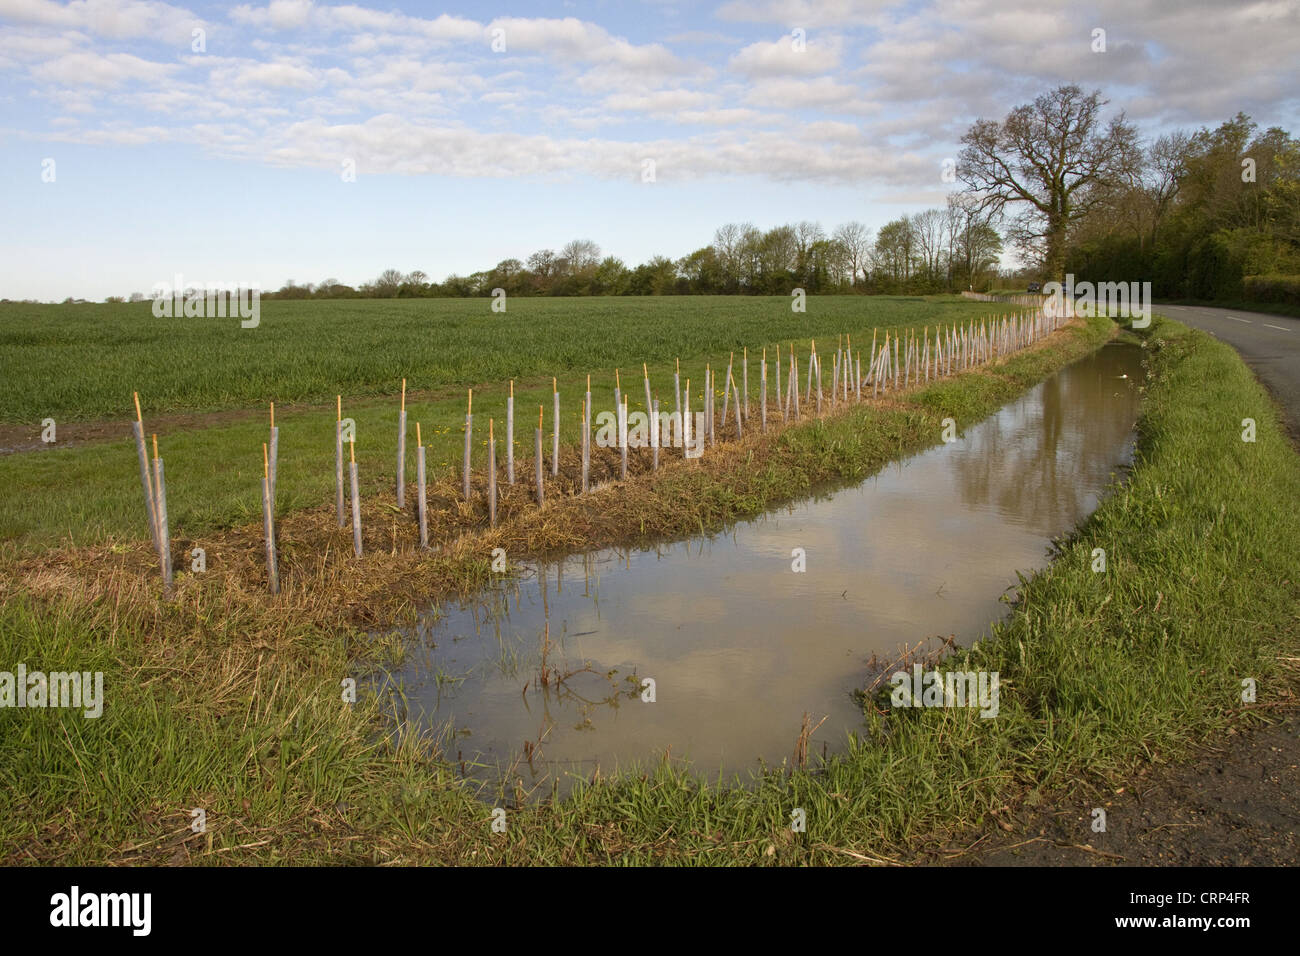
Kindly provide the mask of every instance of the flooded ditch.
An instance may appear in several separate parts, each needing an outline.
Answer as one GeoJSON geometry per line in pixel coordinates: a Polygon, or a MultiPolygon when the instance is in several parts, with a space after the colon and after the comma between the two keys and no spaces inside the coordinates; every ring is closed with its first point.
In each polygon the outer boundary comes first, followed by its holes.
{"type": "Polygon", "coordinates": [[[492,791],[503,781],[537,793],[564,792],[572,781],[655,763],[667,753],[707,778],[727,777],[790,761],[805,712],[822,724],[810,741],[812,752],[838,751],[863,720],[851,693],[862,686],[872,655],[887,659],[925,639],[948,638],[967,645],[1007,611],[1002,598],[1018,577],[1046,566],[1052,541],[1092,513],[1115,473],[1131,461],[1142,374],[1140,347],[1114,343],[1069,366],[958,437],[893,464],[857,485],[832,489],[713,535],[637,550],[607,549],[533,567],[461,606],[442,606],[405,634],[407,651],[401,669],[380,679],[407,728],[442,735],[444,753],[492,791]],[[795,571],[796,549],[803,549],[806,571],[795,571]]]}

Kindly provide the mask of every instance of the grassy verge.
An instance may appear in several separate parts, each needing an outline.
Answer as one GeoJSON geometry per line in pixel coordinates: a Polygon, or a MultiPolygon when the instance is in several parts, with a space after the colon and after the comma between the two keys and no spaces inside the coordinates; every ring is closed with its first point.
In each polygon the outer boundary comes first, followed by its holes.
{"type": "MultiPolygon", "coordinates": [[[[1152,370],[1136,472],[1067,543],[1053,566],[1026,584],[1012,617],[954,663],[1002,674],[1001,711],[992,721],[954,710],[867,714],[859,742],[815,771],[772,775],[748,790],[709,787],[666,763],[586,787],[565,802],[511,810],[506,834],[491,832],[488,808],[473,800],[438,756],[385,737],[375,701],[340,705],[339,679],[386,646],[361,640],[355,629],[367,595],[312,586],[306,568],[328,579],[329,565],[303,562],[298,593],[273,603],[235,572],[219,586],[184,581],[178,601],[160,606],[127,553],[98,552],[5,568],[0,619],[0,661],[104,671],[108,704],[97,720],[58,711],[0,711],[0,784],[9,796],[0,810],[0,855],[6,861],[607,863],[833,863],[885,858],[919,835],[972,825],[1022,791],[1122,773],[1141,761],[1172,756],[1228,723],[1257,720],[1295,687],[1283,658],[1296,653],[1300,520],[1290,505],[1300,492],[1300,462],[1281,433],[1267,398],[1232,351],[1202,334],[1159,320],[1147,334],[1152,370]],[[1240,681],[1257,679],[1262,709],[1242,706],[1240,681]],[[191,833],[189,809],[207,810],[208,835],[191,833]],[[788,814],[797,806],[807,813],[807,833],[791,834],[788,814]],[[1257,442],[1240,441],[1240,419],[1257,420],[1257,442]],[[1095,547],[1108,550],[1106,574],[1089,570],[1095,547]]],[[[638,482],[637,511],[658,505],[672,522],[616,528],[595,517],[561,534],[618,531],[624,539],[710,528],[795,495],[819,481],[862,477],[896,454],[937,441],[943,415],[968,425],[1110,334],[1108,321],[1096,320],[1002,366],[918,390],[887,410],[861,408],[764,439],[754,436],[705,458],[710,468],[674,468],[638,482]]],[[[428,585],[434,566],[406,567],[399,552],[367,568],[392,593],[405,573],[428,585]]],[[[472,584],[477,548],[428,560],[472,584]]],[[[558,540],[521,513],[496,533],[558,540]]],[[[401,597],[380,604],[385,616],[401,613],[401,597]]]]}

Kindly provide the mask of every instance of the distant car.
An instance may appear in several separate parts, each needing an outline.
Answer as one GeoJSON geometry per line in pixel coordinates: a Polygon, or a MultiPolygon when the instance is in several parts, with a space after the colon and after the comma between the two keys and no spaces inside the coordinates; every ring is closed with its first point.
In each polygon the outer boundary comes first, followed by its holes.
{"type": "Polygon", "coordinates": [[[1028,284],[1027,291],[1029,293],[1041,293],[1042,289],[1042,284],[1038,282],[1032,282],[1028,284]]]}

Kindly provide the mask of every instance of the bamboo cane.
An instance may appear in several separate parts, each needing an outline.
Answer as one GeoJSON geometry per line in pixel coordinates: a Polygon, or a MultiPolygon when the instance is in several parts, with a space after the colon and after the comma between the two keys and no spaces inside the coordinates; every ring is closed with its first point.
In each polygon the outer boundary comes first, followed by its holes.
{"type": "Polygon", "coordinates": [[[133,424],[133,433],[136,440],[141,480],[152,544],[155,551],[159,551],[159,541],[156,503],[145,443],[142,419],[137,391],[133,395],[138,418],[133,424]]]}

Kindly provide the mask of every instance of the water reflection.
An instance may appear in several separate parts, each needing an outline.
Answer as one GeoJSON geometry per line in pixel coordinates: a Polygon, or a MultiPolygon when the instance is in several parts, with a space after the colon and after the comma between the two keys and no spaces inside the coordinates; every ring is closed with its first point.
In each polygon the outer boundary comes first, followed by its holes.
{"type": "Polygon", "coordinates": [[[774,512],[717,536],[634,551],[605,550],[542,566],[473,602],[426,619],[412,632],[412,653],[397,680],[411,724],[446,734],[445,750],[475,778],[548,791],[558,782],[654,761],[664,754],[689,759],[700,774],[727,774],[790,760],[804,713],[827,719],[813,739],[813,750],[836,749],[862,721],[851,696],[873,654],[886,657],[926,637],[952,635],[967,644],[1006,610],[998,600],[1017,574],[1044,566],[1050,539],[1069,530],[1093,510],[1116,468],[1129,460],[1142,371],[1137,347],[1110,346],[1054,376],[959,438],[894,465],[862,483],[774,512]],[[791,570],[796,548],[806,553],[806,572],[791,570]],[[644,678],[654,679],[654,702],[647,702],[644,678]]]}

